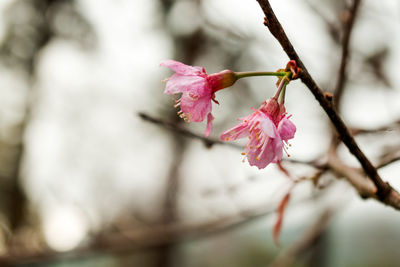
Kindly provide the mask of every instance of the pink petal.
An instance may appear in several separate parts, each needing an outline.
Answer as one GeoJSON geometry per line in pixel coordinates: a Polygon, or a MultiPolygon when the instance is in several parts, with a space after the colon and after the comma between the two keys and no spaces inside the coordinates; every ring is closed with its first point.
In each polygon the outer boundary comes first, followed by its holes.
{"type": "Polygon", "coordinates": [[[260,122],[261,129],[270,137],[272,138],[276,137],[277,133],[276,131],[276,127],[272,120],[267,116],[263,114],[262,113],[263,118],[259,120],[260,122]]]}
{"type": "Polygon", "coordinates": [[[190,96],[190,93],[184,93],[181,98],[180,103],[181,110],[186,114],[190,114],[189,120],[195,122],[203,121],[204,120],[206,115],[211,112],[212,107],[211,98],[210,96],[204,96],[200,98],[194,98],[190,96]]]}
{"type": "Polygon", "coordinates": [[[272,161],[270,162],[274,163],[278,163],[277,162],[282,160],[283,156],[283,146],[284,146],[281,138],[279,137],[273,140],[276,140],[276,143],[273,144],[273,154],[275,155],[272,161]]]}
{"type": "Polygon", "coordinates": [[[220,139],[223,141],[229,141],[234,140],[245,137],[249,135],[248,128],[249,127],[245,124],[247,123],[240,123],[232,128],[225,131],[220,135],[220,139]]]}
{"type": "Polygon", "coordinates": [[[164,92],[164,93],[169,94],[173,94],[187,92],[193,92],[199,94],[204,94],[205,89],[204,87],[208,86],[207,82],[203,77],[195,76],[186,76],[178,74],[173,74],[167,81],[166,88],[164,92]]]}
{"type": "Polygon", "coordinates": [[[205,137],[208,137],[210,134],[212,130],[212,122],[214,119],[214,118],[211,113],[208,113],[207,118],[207,125],[205,133],[205,137]]]}
{"type": "Polygon", "coordinates": [[[294,137],[296,130],[296,126],[286,117],[284,117],[279,123],[278,127],[278,131],[280,136],[282,140],[288,140],[294,138],[294,137]]]}
{"type": "Polygon", "coordinates": [[[249,122],[254,115],[255,114],[252,114],[245,117],[240,118],[237,120],[242,120],[243,122],[225,131],[220,135],[220,139],[223,141],[227,141],[234,140],[242,138],[249,136],[249,125],[248,120],[249,122]]]}
{"type": "Polygon", "coordinates": [[[253,166],[257,166],[260,169],[265,168],[265,166],[267,165],[266,163],[264,167],[264,165],[262,161],[261,163],[258,159],[257,161],[257,157],[260,152],[260,150],[259,149],[253,150],[249,150],[245,149],[247,155],[247,159],[249,163],[249,165],[253,166]]]}
{"type": "MultiPolygon", "coordinates": [[[[268,110],[254,109],[254,113],[246,117],[242,118],[243,122],[228,130],[222,133],[220,137],[222,141],[227,141],[249,136],[249,141],[245,148],[248,161],[251,166],[255,166],[260,169],[264,168],[271,163],[276,163],[282,160],[284,144],[282,141],[293,138],[296,128],[292,122],[287,117],[283,117],[279,122],[272,120],[268,110]],[[276,125],[278,122],[278,128],[276,125]]],[[[282,114],[277,114],[280,116],[285,116],[282,114]]]]}
{"type": "Polygon", "coordinates": [[[164,60],[160,65],[160,66],[164,66],[169,68],[176,72],[177,74],[186,75],[193,75],[191,76],[202,74],[206,74],[206,72],[204,68],[202,67],[193,66],[189,66],[177,61],[171,60],[164,60]]]}
{"type": "Polygon", "coordinates": [[[269,163],[273,162],[275,158],[282,158],[282,150],[283,146],[282,142],[279,137],[275,138],[269,138],[269,139],[265,145],[265,148],[262,152],[262,148],[259,148],[255,150],[247,152],[249,164],[252,166],[256,166],[260,169],[265,168],[269,163]],[[256,158],[259,157],[259,159],[256,158]]]}

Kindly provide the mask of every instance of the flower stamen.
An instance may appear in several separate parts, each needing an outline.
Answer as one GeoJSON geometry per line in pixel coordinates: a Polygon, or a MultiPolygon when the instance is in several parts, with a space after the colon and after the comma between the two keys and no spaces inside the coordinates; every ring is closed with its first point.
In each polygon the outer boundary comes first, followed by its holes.
{"type": "Polygon", "coordinates": [[[276,99],[270,99],[262,104],[259,109],[253,109],[254,113],[242,119],[241,123],[233,128],[224,132],[221,136],[221,140],[233,140],[247,136],[249,140],[245,147],[245,153],[241,154],[246,157],[251,166],[256,166],[260,169],[265,168],[268,164],[282,160],[282,149],[289,158],[288,148],[291,146],[287,141],[293,138],[296,130],[296,128],[293,123],[289,121],[284,108],[282,104],[276,103],[276,99]]]}
{"type": "Polygon", "coordinates": [[[180,102],[176,102],[176,105],[175,103],[174,108],[176,108],[180,106],[180,102]]]}

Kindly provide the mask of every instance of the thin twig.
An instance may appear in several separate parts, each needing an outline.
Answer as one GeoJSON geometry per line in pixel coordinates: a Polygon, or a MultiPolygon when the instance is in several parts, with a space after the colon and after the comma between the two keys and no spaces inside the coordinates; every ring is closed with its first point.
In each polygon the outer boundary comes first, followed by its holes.
{"type": "Polygon", "coordinates": [[[386,151],[380,156],[379,161],[376,165],[377,165],[377,168],[382,168],[391,164],[399,160],[400,160],[400,146],[398,145],[392,147],[386,151]]]}
{"type": "Polygon", "coordinates": [[[340,66],[339,68],[337,84],[334,93],[334,106],[338,111],[340,103],[344,90],[347,79],[347,70],[348,62],[350,57],[350,53],[349,49],[350,39],[355,19],[356,16],[359,9],[360,4],[361,0],[354,0],[352,7],[348,11],[348,15],[345,19],[344,24],[344,33],[342,43],[342,50],[340,66]]]}
{"type": "MultiPolygon", "coordinates": [[[[0,266],[18,266],[22,264],[44,263],[59,260],[75,259],[85,257],[94,256],[103,253],[123,254],[152,249],[169,244],[178,244],[180,243],[225,233],[236,229],[263,217],[275,213],[276,206],[262,206],[241,210],[235,215],[225,216],[202,223],[189,225],[180,223],[172,223],[168,225],[161,225],[137,229],[133,229],[116,232],[107,233],[93,238],[91,243],[86,246],[68,252],[42,251],[21,252],[20,250],[12,251],[5,255],[0,255],[0,266]]],[[[315,196],[319,198],[319,193],[311,197],[307,197],[293,204],[294,205],[301,204],[312,199],[315,200],[315,196]]]]}
{"type": "Polygon", "coordinates": [[[357,190],[361,197],[366,198],[375,196],[377,191],[376,187],[370,179],[367,179],[359,169],[353,168],[343,163],[337,155],[336,150],[332,145],[328,153],[328,161],[327,165],[328,165],[330,169],[334,171],[338,178],[345,177],[350,184],[357,190]]]}
{"type": "Polygon", "coordinates": [[[328,18],[328,14],[327,14],[323,12],[320,4],[319,3],[315,4],[313,2],[312,4],[310,0],[305,1],[305,2],[309,8],[313,11],[324,24],[326,27],[332,39],[336,44],[340,44],[340,27],[337,22],[333,19],[332,18],[328,18]]]}
{"type": "Polygon", "coordinates": [[[235,148],[239,148],[242,149],[242,147],[234,143],[229,143],[225,142],[215,139],[207,138],[202,135],[197,134],[177,126],[176,124],[159,119],[142,112],[138,112],[138,116],[144,120],[159,125],[183,135],[184,136],[200,140],[204,142],[205,146],[209,148],[216,144],[223,145],[227,145],[235,148]]]}
{"type": "Polygon", "coordinates": [[[400,156],[398,154],[397,156],[391,155],[390,157],[386,157],[381,160],[382,161],[378,163],[377,166],[378,169],[381,168],[385,167],[391,164],[400,160],[400,156]]]}
{"type": "Polygon", "coordinates": [[[322,213],[312,226],[308,229],[306,231],[298,240],[294,241],[292,245],[286,249],[281,252],[269,266],[272,267],[279,267],[290,266],[295,260],[295,259],[301,255],[311,247],[312,247],[321,235],[325,230],[329,223],[330,219],[334,213],[330,208],[322,213]]]}
{"type": "MultiPolygon", "coordinates": [[[[144,120],[161,126],[165,128],[178,133],[184,136],[202,141],[205,143],[206,147],[210,148],[215,144],[221,145],[225,145],[236,149],[243,150],[243,146],[239,145],[235,143],[228,142],[224,142],[216,139],[207,138],[202,135],[197,134],[190,131],[182,128],[173,123],[164,120],[159,118],[157,118],[142,112],[138,112],[138,116],[144,120]]],[[[318,169],[324,168],[317,160],[313,160],[307,161],[289,158],[287,158],[282,161],[300,164],[310,165],[318,169]]]]}
{"type": "Polygon", "coordinates": [[[400,194],[395,190],[386,182],[384,182],[373,165],[361,150],[348,129],[334,107],[330,97],[326,97],[323,91],[319,87],[311,76],[292,45],[275,15],[268,0],[257,0],[265,15],[264,23],[268,28],[273,36],[277,39],[283,49],[291,60],[295,60],[301,69],[300,79],[309,89],[321,106],[325,111],[338,133],[340,138],[350,151],[358,160],[362,166],[364,171],[374,183],[378,189],[377,196],[380,201],[397,209],[400,209],[400,194]]]}
{"type": "Polygon", "coordinates": [[[352,127],[351,132],[353,135],[366,134],[377,134],[382,133],[395,131],[400,129],[400,120],[397,120],[389,124],[373,129],[369,129],[353,128],[352,127]]]}

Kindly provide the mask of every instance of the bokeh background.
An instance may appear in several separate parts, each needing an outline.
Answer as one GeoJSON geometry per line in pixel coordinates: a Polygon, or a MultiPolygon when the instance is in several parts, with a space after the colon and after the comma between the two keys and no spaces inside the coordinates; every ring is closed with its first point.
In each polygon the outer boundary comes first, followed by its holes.
{"type": "MultiPolygon", "coordinates": [[[[263,24],[263,14],[256,1],[217,0],[0,0],[0,231],[0,262],[6,266],[139,266],[213,267],[268,266],[280,252],[294,244],[326,209],[333,211],[326,228],[295,262],[292,266],[399,266],[400,213],[372,200],[363,200],[345,180],[337,179],[328,171],[316,186],[309,180],[296,185],[286,212],[279,247],[272,242],[272,228],[276,218],[275,210],[291,182],[273,165],[261,171],[242,162],[241,150],[233,146],[207,143],[170,129],[177,127],[202,136],[206,123],[183,124],[176,115],[173,98],[163,94],[164,85],[161,81],[173,72],[158,65],[164,59],[175,59],[190,65],[204,66],[210,74],[227,68],[237,71],[274,71],[287,65],[287,57],[263,24]]],[[[400,81],[399,74],[400,50],[400,3],[395,0],[378,1],[364,0],[352,34],[349,78],[341,107],[341,114],[351,128],[374,129],[389,124],[394,126],[382,132],[361,135],[356,139],[374,163],[389,150],[396,152],[400,146],[399,126],[394,123],[400,119],[400,81]]],[[[312,75],[327,92],[335,87],[340,59],[342,27],[350,1],[318,0],[271,0],[272,5],[298,52],[312,75]]],[[[286,107],[297,127],[297,133],[289,150],[290,158],[299,161],[323,160],[330,145],[332,130],[327,118],[313,97],[300,81],[293,81],[287,88],[286,107]]],[[[222,131],[235,125],[237,118],[248,114],[273,94],[276,80],[270,77],[256,77],[238,81],[233,87],[216,93],[220,105],[213,105],[214,127],[211,138],[215,140],[222,131]]],[[[379,170],[381,175],[396,188],[400,188],[400,165],[395,162],[379,170]]],[[[313,168],[302,163],[284,162],[285,167],[298,177],[312,176],[313,168]]],[[[340,147],[341,158],[349,165],[359,166],[344,147],[340,147]]]]}

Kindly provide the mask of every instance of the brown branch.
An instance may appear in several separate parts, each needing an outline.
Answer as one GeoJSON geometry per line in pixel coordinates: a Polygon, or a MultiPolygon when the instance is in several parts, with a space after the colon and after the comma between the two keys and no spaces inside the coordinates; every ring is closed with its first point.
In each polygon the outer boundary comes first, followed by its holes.
{"type": "MultiPolygon", "coordinates": [[[[377,189],[373,183],[370,179],[366,179],[361,169],[354,168],[347,165],[338,157],[335,146],[331,146],[330,150],[328,152],[328,160],[325,166],[326,169],[333,171],[335,175],[339,178],[343,177],[356,189],[362,198],[377,198],[376,193],[377,189]]],[[[400,155],[398,149],[394,149],[393,151],[390,151],[381,156],[380,160],[376,168],[379,169],[399,160],[400,160],[400,155]]],[[[388,197],[392,202],[396,203],[400,201],[397,194],[393,194],[388,197]]]]}
{"type": "Polygon", "coordinates": [[[400,160],[400,146],[398,145],[393,147],[392,147],[380,156],[379,162],[377,164],[377,168],[382,168],[395,162],[399,160],[400,160]]]}
{"type": "MultiPolygon", "coordinates": [[[[91,238],[91,243],[79,248],[66,252],[57,252],[49,250],[41,251],[33,250],[29,251],[16,248],[0,256],[0,266],[17,266],[26,264],[43,263],[60,260],[70,260],[85,257],[95,256],[101,253],[124,254],[147,250],[156,249],[163,246],[177,244],[228,232],[234,230],[258,219],[276,213],[276,206],[260,206],[241,210],[235,215],[225,216],[202,223],[194,224],[171,223],[167,225],[157,225],[149,227],[142,227],[138,229],[127,229],[114,232],[110,232],[91,238]]],[[[306,202],[322,196],[319,192],[313,196],[301,199],[291,205],[302,205],[306,202]]]]}
{"type": "Polygon", "coordinates": [[[395,156],[391,155],[390,157],[386,157],[381,160],[382,161],[378,163],[377,166],[378,169],[381,168],[385,167],[391,164],[400,160],[400,156],[399,155],[395,156]]]}
{"type": "Polygon", "coordinates": [[[300,256],[316,243],[318,239],[325,230],[329,223],[330,219],[334,212],[330,209],[328,209],[320,215],[320,216],[310,228],[306,230],[303,236],[302,236],[297,240],[289,247],[281,252],[269,266],[272,267],[279,267],[290,266],[294,262],[296,258],[300,256]]]}
{"type": "Polygon", "coordinates": [[[278,41],[290,59],[295,60],[300,68],[302,69],[300,77],[301,81],[306,85],[327,114],[338,133],[340,138],[350,151],[359,161],[364,171],[374,183],[377,188],[377,196],[380,201],[397,209],[400,209],[400,202],[396,199],[400,200],[400,194],[387,183],[382,180],[376,169],[361,150],[341,118],[336,111],[330,98],[325,97],[324,93],[316,83],[299,57],[293,46],[289,40],[273,11],[268,0],[257,0],[266,17],[264,23],[268,28],[271,33],[278,41]],[[395,196],[397,197],[394,199],[389,199],[395,196]]]}
{"type": "MultiPolygon", "coordinates": [[[[100,234],[91,238],[91,242],[82,247],[66,252],[58,252],[49,250],[41,251],[33,250],[29,251],[16,248],[0,256],[0,266],[19,266],[19,265],[50,262],[52,261],[74,259],[85,257],[94,256],[101,253],[124,254],[147,250],[155,249],[167,245],[179,244],[190,241],[225,233],[236,229],[263,217],[276,213],[276,209],[275,205],[269,206],[261,205],[254,207],[240,210],[237,214],[225,216],[211,220],[207,222],[194,224],[177,223],[171,223],[167,225],[156,225],[149,227],[144,226],[137,229],[128,229],[100,234]]],[[[292,206],[301,205],[310,200],[314,201],[322,195],[319,191],[314,195],[309,197],[305,197],[292,204],[292,206]]]]}
{"type": "MultiPolygon", "coordinates": [[[[139,112],[138,115],[141,119],[159,125],[184,136],[202,141],[204,142],[205,146],[209,148],[213,146],[214,144],[223,145],[229,146],[236,149],[243,150],[243,146],[233,143],[229,142],[225,142],[215,139],[207,138],[202,135],[197,134],[190,131],[182,128],[175,124],[164,120],[159,118],[156,118],[143,112],[139,112]]],[[[303,164],[310,165],[318,169],[325,168],[325,166],[321,166],[318,160],[314,160],[306,161],[288,158],[283,161],[299,164],[303,164]]]]}
{"type": "Polygon", "coordinates": [[[349,183],[357,190],[361,197],[366,198],[375,196],[377,191],[376,187],[370,179],[367,179],[359,169],[353,168],[343,163],[337,155],[336,150],[332,145],[328,153],[328,161],[327,166],[335,173],[338,178],[342,177],[346,178],[349,183]]]}
{"type": "Polygon", "coordinates": [[[154,117],[142,112],[139,112],[138,115],[140,118],[144,120],[152,123],[157,124],[182,135],[188,137],[200,140],[204,142],[205,146],[209,148],[216,144],[223,145],[227,145],[235,148],[239,148],[242,149],[242,147],[234,143],[229,143],[225,142],[215,139],[207,138],[202,135],[197,134],[182,128],[173,123],[162,120],[154,117]]]}
{"type": "Polygon", "coordinates": [[[324,24],[333,41],[337,44],[340,44],[340,25],[333,19],[328,18],[328,14],[324,13],[322,10],[321,5],[312,3],[309,0],[305,1],[305,2],[309,8],[313,11],[324,24]]]}
{"type": "Polygon", "coordinates": [[[354,0],[352,7],[345,13],[349,15],[344,18],[344,34],[342,42],[342,49],[341,60],[338,75],[337,84],[334,93],[334,105],[337,110],[339,110],[340,101],[344,91],[345,86],[347,79],[347,69],[348,63],[350,56],[349,46],[350,42],[350,38],[357,13],[358,12],[361,0],[354,0]]]}
{"type": "MultiPolygon", "coordinates": [[[[168,225],[161,225],[137,229],[133,229],[117,232],[109,233],[93,238],[91,244],[68,252],[42,251],[21,252],[21,250],[10,251],[7,255],[0,255],[0,266],[13,266],[31,263],[43,263],[62,259],[64,260],[92,256],[102,253],[124,254],[151,249],[155,249],[170,244],[177,244],[199,238],[204,238],[236,229],[257,219],[275,213],[275,206],[264,207],[264,206],[250,208],[246,210],[241,210],[238,214],[230,216],[226,216],[203,223],[189,225],[180,223],[172,223],[168,225]]],[[[298,205],[312,198],[305,198],[294,205],[298,205]]]]}
{"type": "MultiPolygon", "coordinates": [[[[327,163],[323,163],[318,161],[303,161],[292,159],[285,159],[286,162],[310,165],[321,171],[321,174],[331,169],[339,178],[341,176],[347,179],[352,186],[357,190],[361,197],[366,198],[377,198],[376,194],[377,190],[375,185],[363,175],[362,170],[348,166],[341,161],[334,150],[327,153],[329,154],[327,163]]],[[[243,149],[239,145],[206,138],[202,135],[196,134],[188,130],[180,128],[180,127],[173,123],[162,120],[163,119],[156,118],[144,113],[139,113],[139,116],[146,121],[156,124],[183,135],[192,138],[197,139],[206,143],[208,147],[209,147],[215,144],[232,146],[236,149],[243,149]]],[[[378,169],[388,165],[400,159],[400,155],[393,153],[387,153],[382,156],[377,166],[378,169]]],[[[388,196],[388,203],[396,203],[400,202],[400,197],[396,192],[388,196]]],[[[335,147],[331,147],[332,150],[335,147]]]]}
{"type": "Polygon", "coordinates": [[[373,129],[351,128],[351,132],[353,135],[364,134],[375,134],[389,132],[396,130],[399,130],[400,126],[400,120],[397,120],[389,124],[373,129]]]}

